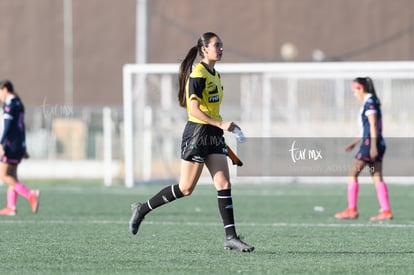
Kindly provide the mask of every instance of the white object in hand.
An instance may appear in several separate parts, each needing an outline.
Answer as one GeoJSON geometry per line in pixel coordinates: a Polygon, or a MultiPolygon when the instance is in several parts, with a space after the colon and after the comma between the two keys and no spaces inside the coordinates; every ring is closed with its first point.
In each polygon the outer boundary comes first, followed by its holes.
{"type": "Polygon", "coordinates": [[[237,142],[240,143],[244,143],[246,140],[246,138],[243,133],[240,128],[235,127],[232,132],[236,138],[237,142]]]}

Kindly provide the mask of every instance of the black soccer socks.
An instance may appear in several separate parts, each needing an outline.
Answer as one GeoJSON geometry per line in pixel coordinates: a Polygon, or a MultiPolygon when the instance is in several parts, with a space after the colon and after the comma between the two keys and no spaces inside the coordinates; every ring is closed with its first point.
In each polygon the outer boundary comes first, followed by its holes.
{"type": "Polygon", "coordinates": [[[233,207],[231,192],[231,189],[227,189],[225,190],[221,190],[217,192],[218,205],[219,211],[223,220],[224,227],[226,235],[227,236],[231,236],[235,237],[237,236],[235,228],[234,218],[233,207]]]}
{"type": "Polygon", "coordinates": [[[183,195],[179,188],[178,184],[175,185],[167,186],[142,205],[140,213],[144,216],[149,212],[154,209],[165,204],[173,201],[182,197],[183,197],[183,195]]]}

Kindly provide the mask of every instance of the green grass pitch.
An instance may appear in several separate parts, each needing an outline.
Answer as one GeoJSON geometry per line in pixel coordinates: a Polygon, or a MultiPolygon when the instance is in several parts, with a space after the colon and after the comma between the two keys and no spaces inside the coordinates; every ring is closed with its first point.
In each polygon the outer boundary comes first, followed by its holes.
{"type": "MultiPolygon", "coordinates": [[[[334,213],[346,207],[346,184],[279,184],[233,185],[233,199],[237,229],[247,243],[255,245],[256,249],[253,253],[243,253],[236,251],[225,251],[223,247],[224,233],[217,207],[216,193],[212,185],[198,185],[192,196],[181,199],[158,209],[148,215],[136,236],[131,235],[128,228],[131,203],[138,200],[143,201],[163,187],[162,185],[140,186],[130,189],[121,186],[105,187],[100,184],[73,183],[41,184],[28,182],[28,186],[41,188],[41,204],[37,216],[31,213],[27,201],[18,198],[18,215],[14,217],[0,217],[0,229],[1,274],[321,274],[413,274],[414,240],[414,220],[412,214],[413,186],[389,184],[391,204],[395,216],[395,220],[384,222],[370,222],[369,217],[377,213],[379,209],[373,184],[363,184],[360,189],[359,204],[360,218],[352,221],[338,221],[333,218],[334,213]]],[[[6,187],[1,186],[0,203],[5,205],[6,187]]]]}

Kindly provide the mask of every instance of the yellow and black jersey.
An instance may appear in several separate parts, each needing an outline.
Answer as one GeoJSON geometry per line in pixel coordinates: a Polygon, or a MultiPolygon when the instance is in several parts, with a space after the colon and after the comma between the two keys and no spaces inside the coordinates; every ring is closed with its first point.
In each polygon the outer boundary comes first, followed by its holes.
{"type": "Polygon", "coordinates": [[[187,109],[188,115],[188,120],[193,122],[203,124],[207,124],[203,121],[201,121],[190,115],[190,101],[195,98],[199,101],[200,105],[200,110],[206,114],[210,117],[219,121],[223,121],[220,115],[220,105],[222,100],[223,94],[223,88],[221,83],[220,74],[216,71],[210,71],[207,65],[201,62],[194,68],[190,75],[187,83],[186,92],[187,109]]]}

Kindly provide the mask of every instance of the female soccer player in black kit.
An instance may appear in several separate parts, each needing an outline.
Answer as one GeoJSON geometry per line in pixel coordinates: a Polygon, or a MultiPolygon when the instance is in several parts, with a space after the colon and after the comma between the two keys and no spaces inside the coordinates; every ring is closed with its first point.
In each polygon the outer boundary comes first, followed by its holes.
{"type": "Polygon", "coordinates": [[[214,183],[217,193],[219,211],[223,220],[226,237],[224,243],[224,249],[233,249],[245,252],[253,251],[254,247],[243,242],[236,233],[233,211],[233,207],[228,165],[226,157],[227,152],[223,135],[225,131],[232,131],[237,125],[231,121],[223,121],[220,115],[220,108],[223,92],[220,75],[214,68],[216,62],[221,60],[223,52],[223,43],[218,35],[209,32],[203,34],[198,40],[197,45],[191,48],[180,66],[179,75],[179,87],[178,98],[180,106],[187,108],[188,120],[183,133],[181,148],[181,175],[179,184],[166,187],[145,203],[133,203],[132,208],[132,216],[129,223],[132,234],[137,234],[140,225],[146,215],[155,208],[182,197],[191,195],[201,175],[204,165],[208,168],[214,183]],[[193,64],[198,54],[202,61],[193,68],[193,64]]]}
{"type": "Polygon", "coordinates": [[[24,106],[22,102],[15,92],[12,82],[8,80],[4,80],[0,82],[0,99],[3,103],[3,119],[4,123],[3,132],[1,139],[0,150],[1,161],[0,164],[0,180],[8,185],[7,196],[7,206],[0,210],[0,215],[11,216],[16,216],[16,207],[17,195],[21,195],[29,201],[33,213],[37,213],[39,202],[39,190],[29,190],[22,182],[18,180],[17,173],[18,166],[22,159],[27,156],[25,136],[24,111],[24,106]]]}

